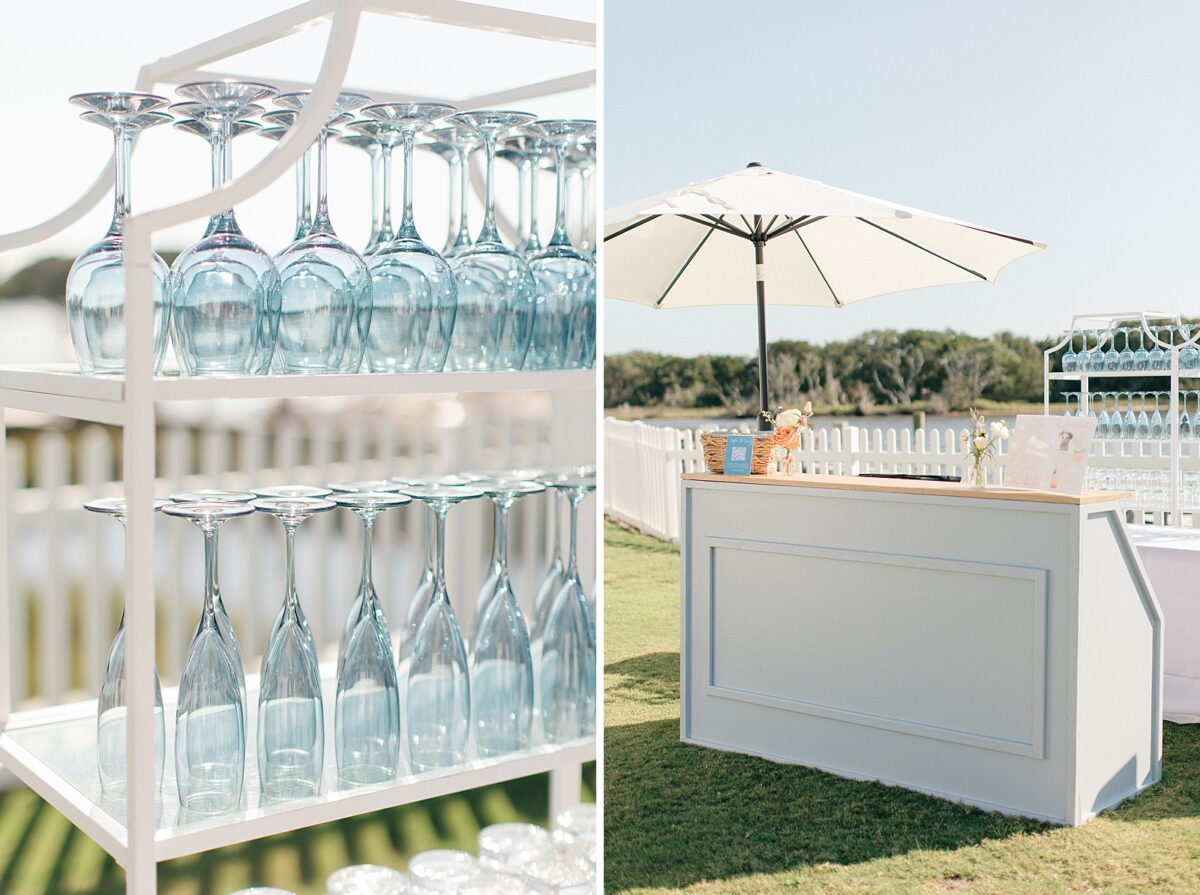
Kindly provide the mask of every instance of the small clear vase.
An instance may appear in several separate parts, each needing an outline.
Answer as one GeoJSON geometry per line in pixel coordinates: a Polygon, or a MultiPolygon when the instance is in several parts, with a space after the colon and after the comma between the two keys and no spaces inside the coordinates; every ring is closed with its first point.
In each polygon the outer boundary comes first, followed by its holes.
{"type": "Polygon", "coordinates": [[[978,489],[983,489],[987,487],[987,469],[983,457],[972,459],[967,471],[966,483],[970,487],[978,489]]]}

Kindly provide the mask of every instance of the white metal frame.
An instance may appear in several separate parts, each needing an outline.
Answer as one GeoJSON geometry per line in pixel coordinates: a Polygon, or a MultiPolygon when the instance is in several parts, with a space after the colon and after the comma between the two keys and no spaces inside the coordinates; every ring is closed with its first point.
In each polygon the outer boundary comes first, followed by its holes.
{"type": "MultiPolygon", "coordinates": [[[[151,236],[158,231],[212,215],[243,202],[285,174],[311,144],[343,84],[363,13],[371,12],[465,28],[595,47],[595,24],[454,0],[309,0],[304,3],[143,67],[134,88],[148,92],[157,84],[222,76],[206,66],[328,20],[331,29],[312,97],[285,138],[251,170],[222,187],[185,202],[132,215],[125,226],[127,360],[124,379],[89,378],[60,368],[0,368],[0,452],[5,448],[4,407],[30,409],[123,427],[125,496],[129,506],[126,543],[127,658],[129,673],[127,731],[131,767],[154,767],[153,675],[155,632],[153,565],[141,559],[155,554],[152,502],[155,473],[156,402],[228,397],[286,397],[516,390],[520,389],[595,390],[595,373],[374,375],[307,377],[249,377],[219,380],[155,378],[152,368],[151,236]]],[[[14,714],[10,673],[6,667],[0,687],[0,762],[54,805],[125,867],[128,895],[156,895],[158,861],[181,854],[294,829],[369,810],[546,771],[551,773],[551,809],[578,798],[580,764],[596,757],[595,740],[474,765],[427,781],[402,780],[346,801],[327,801],[269,814],[250,813],[195,835],[184,848],[158,842],[154,774],[130,774],[127,829],[123,829],[36,756],[19,747],[11,731],[30,725],[54,723],[77,709],[64,706],[14,714]],[[329,805],[352,805],[349,812],[329,805]]],[[[112,161],[73,205],[35,226],[0,237],[0,251],[33,245],[63,230],[96,204],[110,189],[112,161]]],[[[485,95],[445,98],[462,108],[501,105],[594,84],[594,70],[485,95]]],[[[0,575],[0,629],[10,638],[10,595],[0,575]]],[[[0,569],[6,565],[8,545],[4,514],[0,514],[0,569]]],[[[5,487],[4,464],[0,464],[0,494],[5,487]]],[[[368,90],[378,97],[403,96],[368,90]]]]}
{"type": "Polygon", "coordinates": [[[1173,525],[1179,525],[1181,518],[1180,493],[1181,442],[1178,423],[1178,403],[1180,379],[1200,379],[1200,370],[1181,370],[1179,364],[1179,350],[1186,345],[1200,347],[1200,328],[1188,339],[1179,345],[1171,345],[1161,341],[1149,329],[1150,321],[1166,321],[1178,327],[1182,325],[1180,315],[1157,311],[1131,311],[1125,312],[1082,314],[1073,316],[1067,336],[1044,351],[1044,414],[1050,414],[1051,381],[1079,382],[1079,407],[1090,407],[1090,379],[1095,378],[1164,378],[1170,383],[1169,411],[1170,435],[1169,439],[1101,439],[1112,441],[1138,444],[1169,445],[1169,473],[1172,484],[1168,518],[1173,525]],[[1094,328],[1110,330],[1121,321],[1140,320],[1143,341],[1147,337],[1170,356],[1167,370],[1051,372],[1051,357],[1072,341],[1076,332],[1094,328]]]}

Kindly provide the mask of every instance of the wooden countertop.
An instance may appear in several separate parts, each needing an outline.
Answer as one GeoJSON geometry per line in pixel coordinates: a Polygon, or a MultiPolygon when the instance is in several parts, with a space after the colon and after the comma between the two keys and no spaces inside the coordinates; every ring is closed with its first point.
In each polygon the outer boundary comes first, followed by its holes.
{"type": "Polygon", "coordinates": [[[923,495],[1074,505],[1080,506],[1105,503],[1132,498],[1131,492],[1087,491],[1078,496],[1061,493],[990,486],[985,489],[977,489],[961,483],[832,475],[801,474],[797,475],[718,475],[702,473],[683,473],[684,480],[722,483],[853,491],[923,495]]]}

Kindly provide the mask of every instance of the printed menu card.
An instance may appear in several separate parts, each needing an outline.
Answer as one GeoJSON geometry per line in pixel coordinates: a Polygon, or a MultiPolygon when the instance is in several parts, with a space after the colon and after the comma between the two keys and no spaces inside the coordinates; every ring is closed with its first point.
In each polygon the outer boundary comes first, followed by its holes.
{"type": "Polygon", "coordinates": [[[1097,420],[1093,417],[1034,415],[1018,415],[1009,447],[1005,486],[1030,488],[1076,495],[1082,493],[1091,443],[1097,420]]]}

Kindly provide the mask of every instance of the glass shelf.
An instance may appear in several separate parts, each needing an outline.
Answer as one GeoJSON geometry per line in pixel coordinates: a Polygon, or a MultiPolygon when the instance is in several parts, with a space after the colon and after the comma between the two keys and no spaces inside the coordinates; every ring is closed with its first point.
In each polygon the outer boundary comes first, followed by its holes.
{"type": "MultiPolygon", "coordinates": [[[[322,666],[324,711],[326,721],[324,791],[318,797],[278,804],[260,803],[255,740],[257,717],[257,675],[248,676],[248,745],[242,811],[213,817],[190,816],[179,805],[176,793],[173,756],[176,688],[163,689],[167,759],[157,812],[155,860],[160,861],[398,805],[550,771],[558,767],[596,759],[595,738],[555,746],[538,744],[528,750],[497,759],[471,760],[462,767],[408,775],[402,747],[401,763],[405,775],[380,786],[339,789],[333,745],[334,686],[332,666],[322,666]]],[[[96,702],[91,701],[14,713],[0,737],[0,762],[90,835],[121,864],[128,858],[125,804],[102,798],[96,768],[96,702]]]]}

